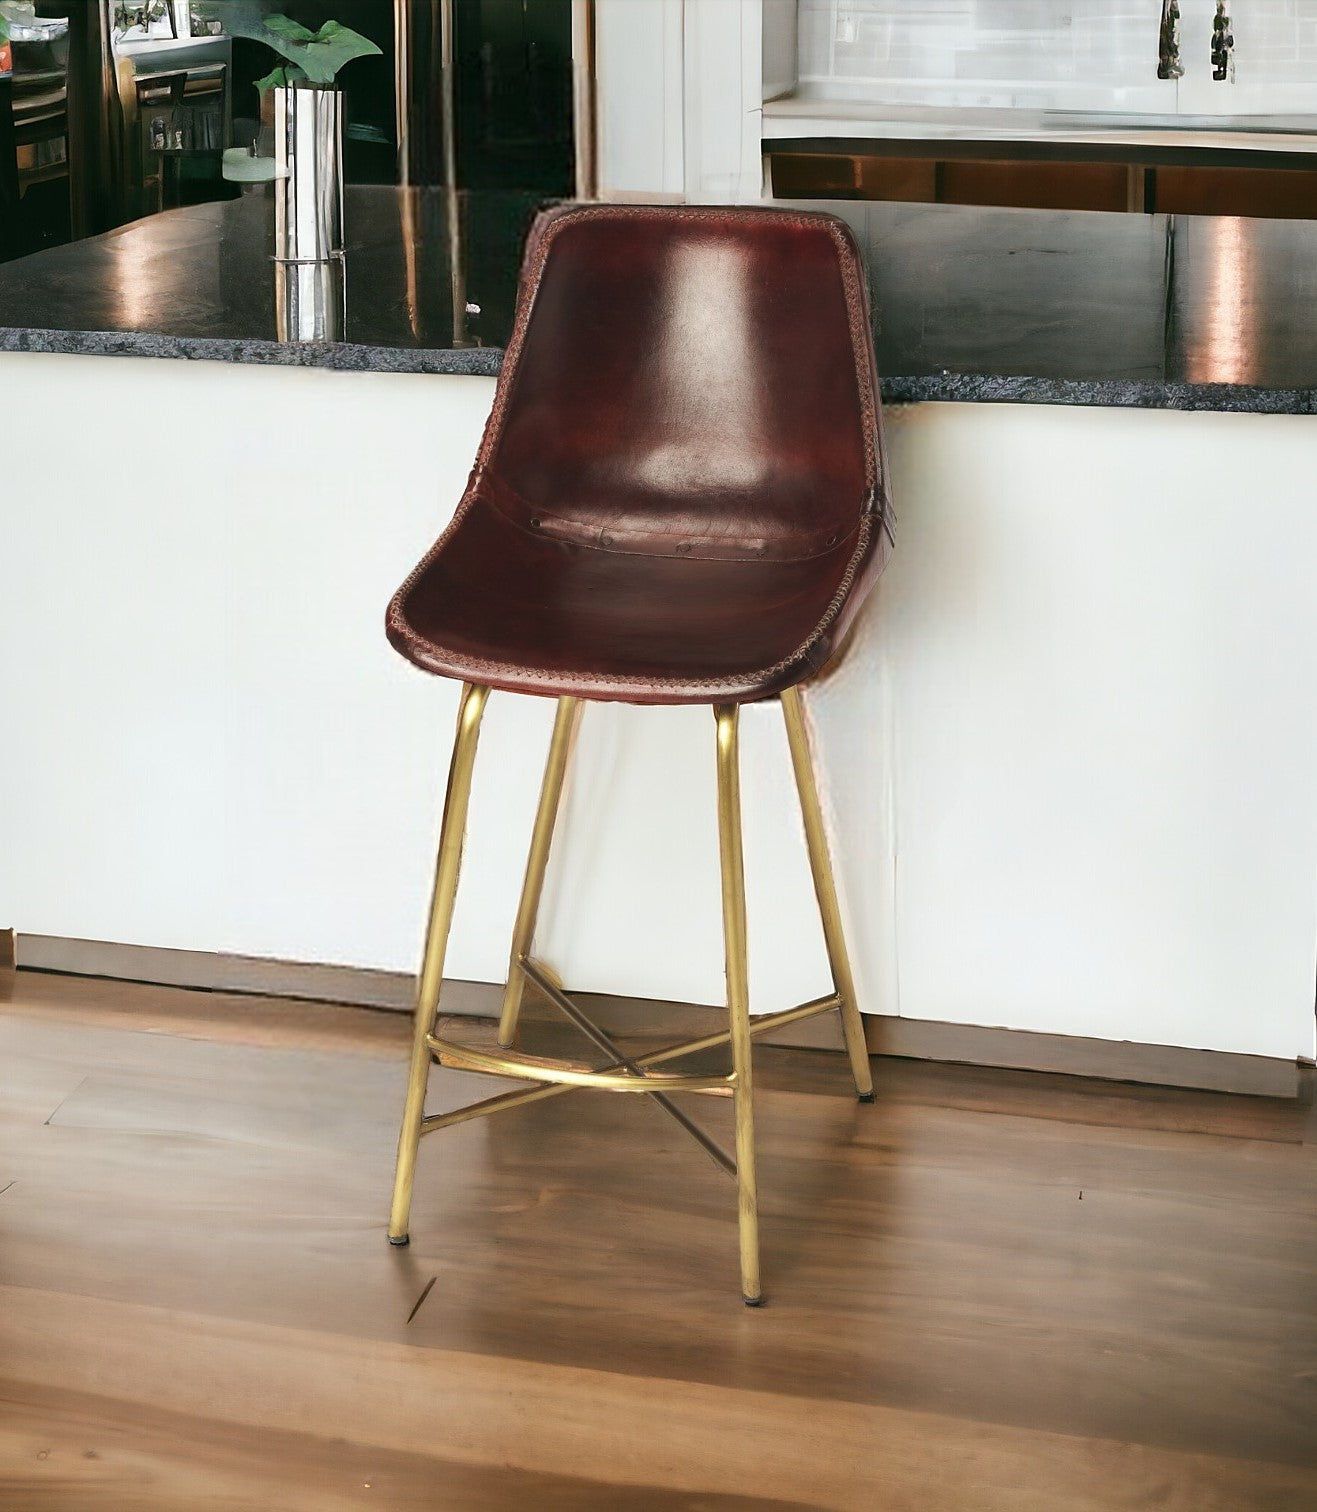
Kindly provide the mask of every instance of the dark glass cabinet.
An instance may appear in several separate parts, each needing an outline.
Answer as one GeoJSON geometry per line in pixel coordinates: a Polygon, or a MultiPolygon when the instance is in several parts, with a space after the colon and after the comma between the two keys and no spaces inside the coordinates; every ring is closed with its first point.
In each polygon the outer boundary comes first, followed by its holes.
{"type": "MultiPolygon", "coordinates": [[[[221,175],[223,150],[268,138],[268,108],[253,83],[272,66],[272,54],[258,42],[227,34],[225,17],[237,0],[158,0],[144,5],[113,0],[36,0],[29,36],[13,44],[13,77],[0,77],[0,259],[13,258],[183,205],[235,198],[243,191],[221,175]]],[[[330,18],[365,34],[380,47],[380,55],[353,60],[340,77],[345,97],[345,175],[349,184],[452,185],[464,191],[531,191],[547,198],[571,195],[575,187],[572,87],[572,0],[258,0],[265,13],[283,12],[314,30],[330,18]]]]}

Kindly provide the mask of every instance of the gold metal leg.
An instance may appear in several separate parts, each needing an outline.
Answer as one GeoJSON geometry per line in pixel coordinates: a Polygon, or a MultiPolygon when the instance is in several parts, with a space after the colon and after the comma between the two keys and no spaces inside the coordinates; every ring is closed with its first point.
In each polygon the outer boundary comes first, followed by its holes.
{"type": "Polygon", "coordinates": [[[515,923],[508,976],[498,1031],[498,1044],[506,1048],[514,1044],[525,981],[520,962],[530,953],[563,786],[572,738],[580,714],[580,699],[573,697],[560,697],[558,704],[532,837],[523,887],[515,923]]]}
{"type": "Polygon", "coordinates": [[[798,689],[793,687],[780,694],[806,834],[809,858],[834,984],[839,999],[843,1032],[859,1099],[868,1102],[875,1100],[871,1070],[841,919],[806,728],[798,689]]]}
{"type": "Polygon", "coordinates": [[[413,1181],[431,1057],[426,1037],[433,1032],[458,879],[479,729],[489,691],[484,685],[463,684],[444,808],[431,909],[415,1010],[413,1044],[398,1152],[388,1237],[395,1246],[407,1243],[413,1181]]]}
{"type": "Polygon", "coordinates": [[[761,1300],[753,1112],[751,1041],[749,1018],[745,891],[741,831],[738,742],[739,706],[727,704],[714,707],[717,728],[718,812],[728,1011],[733,1065],[735,1133],[742,1289],[746,1305],[757,1306],[761,1300]]]}

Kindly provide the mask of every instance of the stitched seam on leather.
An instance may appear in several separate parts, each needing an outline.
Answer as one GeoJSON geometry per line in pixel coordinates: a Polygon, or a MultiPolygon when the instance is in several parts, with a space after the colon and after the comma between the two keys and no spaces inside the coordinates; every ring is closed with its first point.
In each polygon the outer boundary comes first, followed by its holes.
{"type": "MultiPolygon", "coordinates": [[[[696,550],[680,553],[673,551],[644,550],[629,546],[622,551],[595,541],[537,529],[504,508],[497,497],[497,492],[504,492],[537,517],[576,527],[580,523],[533,504],[492,470],[484,475],[494,488],[483,496],[483,502],[505,522],[523,534],[540,542],[552,541],[575,549],[590,550],[665,561],[718,563],[731,561],[754,565],[788,565],[814,561],[834,553],[844,545],[844,538],[838,538],[835,544],[788,557],[756,553],[708,555],[696,550]]],[[[691,539],[689,533],[655,531],[643,534],[677,542],[691,539]]],[[[639,535],[617,527],[616,535],[624,540],[634,540],[639,535]]]]}
{"type": "MultiPolygon", "coordinates": [[[[769,680],[807,656],[832,624],[848,596],[856,571],[866,555],[870,536],[870,523],[868,517],[861,522],[859,539],[831,601],[809,636],[793,651],[769,667],[743,674],[737,678],[669,678],[646,675],[624,676],[528,667],[523,664],[498,662],[457,652],[452,653],[453,659],[465,666],[498,676],[514,674],[528,680],[567,681],[608,687],[719,688],[732,681],[752,683],[769,680]]],[[[410,648],[423,652],[433,644],[413,630],[402,611],[401,602],[413,580],[429,562],[451,531],[452,525],[392,600],[389,609],[389,626],[410,648]]]]}
{"type": "Polygon", "coordinates": [[[872,331],[866,309],[866,302],[856,274],[856,256],[840,228],[828,221],[828,229],[839,252],[839,263],[848,312],[853,356],[862,411],[866,480],[870,500],[874,500],[879,483],[875,444],[879,424],[872,368],[865,358],[872,343],[872,331]]]}

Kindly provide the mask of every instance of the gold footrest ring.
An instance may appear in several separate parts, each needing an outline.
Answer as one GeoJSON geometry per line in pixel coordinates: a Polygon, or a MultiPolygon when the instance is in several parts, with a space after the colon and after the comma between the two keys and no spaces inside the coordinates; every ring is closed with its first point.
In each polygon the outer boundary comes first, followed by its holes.
{"type": "Polygon", "coordinates": [[[621,1092],[642,1093],[685,1091],[731,1096],[735,1085],[734,1077],[729,1075],[636,1074],[629,1072],[597,1071],[563,1062],[521,1054],[494,1053],[447,1041],[429,1034],[425,1039],[429,1049],[440,1057],[474,1070],[526,1080],[621,1092]]]}

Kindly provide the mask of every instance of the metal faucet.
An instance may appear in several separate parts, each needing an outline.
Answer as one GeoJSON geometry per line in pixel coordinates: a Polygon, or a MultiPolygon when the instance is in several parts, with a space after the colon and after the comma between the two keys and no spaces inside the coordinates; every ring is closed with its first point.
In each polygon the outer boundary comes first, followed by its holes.
{"type": "Polygon", "coordinates": [[[1162,13],[1159,36],[1159,60],[1156,77],[1163,80],[1177,79],[1183,75],[1184,67],[1180,60],[1179,30],[1180,12],[1178,0],[1163,0],[1162,13]]]}
{"type": "Polygon", "coordinates": [[[1234,41],[1229,17],[1226,10],[1226,0],[1217,0],[1213,29],[1211,52],[1212,73],[1213,80],[1219,82],[1228,81],[1233,83],[1235,72],[1233,54],[1234,41]]]}

